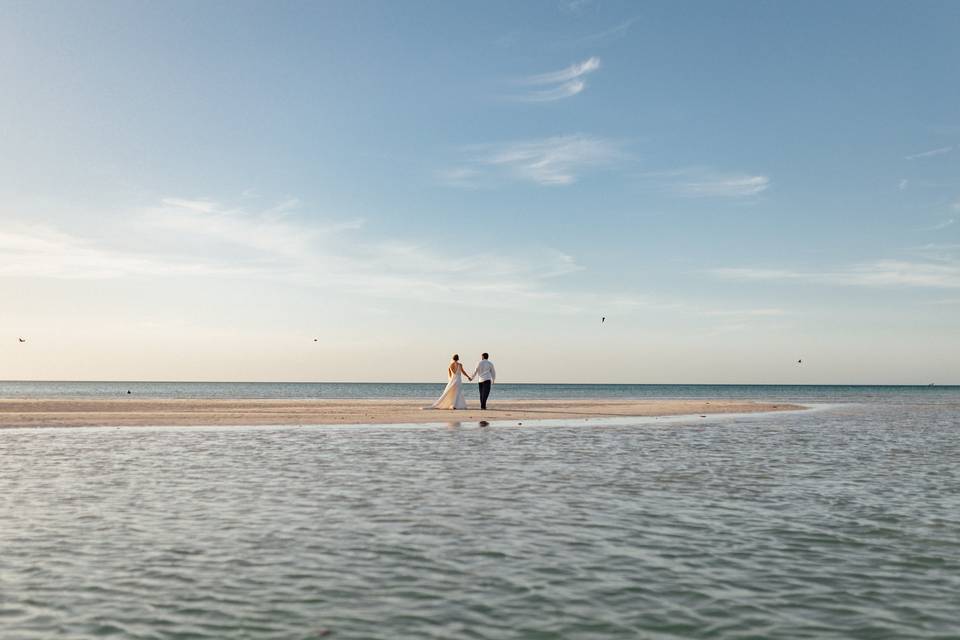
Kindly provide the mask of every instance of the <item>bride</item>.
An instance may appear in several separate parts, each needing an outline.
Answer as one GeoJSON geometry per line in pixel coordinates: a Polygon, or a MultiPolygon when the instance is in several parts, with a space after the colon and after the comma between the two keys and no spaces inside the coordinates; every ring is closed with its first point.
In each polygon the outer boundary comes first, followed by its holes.
{"type": "Polygon", "coordinates": [[[462,365],[459,361],[459,354],[453,354],[451,363],[448,367],[448,377],[449,381],[441,395],[428,409],[453,409],[462,410],[467,409],[462,390],[462,380],[461,375],[466,376],[471,382],[473,378],[466,373],[462,365]]]}

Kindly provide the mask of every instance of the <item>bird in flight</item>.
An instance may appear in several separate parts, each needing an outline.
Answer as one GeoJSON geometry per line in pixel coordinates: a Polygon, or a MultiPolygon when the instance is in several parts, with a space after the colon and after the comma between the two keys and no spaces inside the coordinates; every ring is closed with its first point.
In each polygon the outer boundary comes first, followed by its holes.
{"type": "Polygon", "coordinates": [[[802,362],[802,359],[801,359],[796,362],[799,364],[803,363],[802,362]]]}
{"type": "Polygon", "coordinates": [[[18,338],[18,341],[21,343],[25,343],[26,341],[26,339],[22,338],[18,338]]]}
{"type": "Polygon", "coordinates": [[[316,338],[312,341],[317,342],[318,342],[318,338],[317,340],[316,338]]]}
{"type": "Polygon", "coordinates": [[[605,321],[605,317],[602,317],[601,322],[602,325],[605,321]]]}

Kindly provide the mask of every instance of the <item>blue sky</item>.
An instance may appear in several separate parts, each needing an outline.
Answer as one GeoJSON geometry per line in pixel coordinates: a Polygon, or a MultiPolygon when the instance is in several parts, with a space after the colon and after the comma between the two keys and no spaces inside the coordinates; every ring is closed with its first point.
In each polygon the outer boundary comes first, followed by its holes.
{"type": "Polygon", "coordinates": [[[492,351],[505,378],[516,381],[960,383],[960,183],[960,89],[954,80],[960,5],[952,2],[649,3],[581,1],[524,3],[5,2],[0,32],[0,293],[7,302],[0,324],[7,336],[29,335],[26,346],[9,338],[0,347],[0,378],[432,380],[451,352],[492,351]]]}

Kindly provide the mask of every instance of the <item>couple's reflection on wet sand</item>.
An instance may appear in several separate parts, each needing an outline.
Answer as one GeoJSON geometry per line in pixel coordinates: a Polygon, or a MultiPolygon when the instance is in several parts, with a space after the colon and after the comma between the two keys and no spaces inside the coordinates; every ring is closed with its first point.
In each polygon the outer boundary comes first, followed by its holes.
{"type": "MultiPolygon", "coordinates": [[[[451,429],[455,428],[459,428],[464,424],[459,421],[449,421],[451,422],[446,422],[446,426],[451,429]]],[[[489,421],[480,421],[477,423],[479,427],[485,427],[489,426],[489,421]]]]}

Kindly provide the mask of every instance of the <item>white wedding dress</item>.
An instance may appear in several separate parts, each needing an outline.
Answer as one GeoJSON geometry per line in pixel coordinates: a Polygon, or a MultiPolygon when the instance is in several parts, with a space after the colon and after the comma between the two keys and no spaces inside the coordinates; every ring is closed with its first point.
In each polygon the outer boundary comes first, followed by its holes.
{"type": "Polygon", "coordinates": [[[461,368],[457,367],[456,372],[450,377],[449,381],[440,397],[427,409],[448,409],[465,410],[467,407],[463,394],[461,368]]]}

